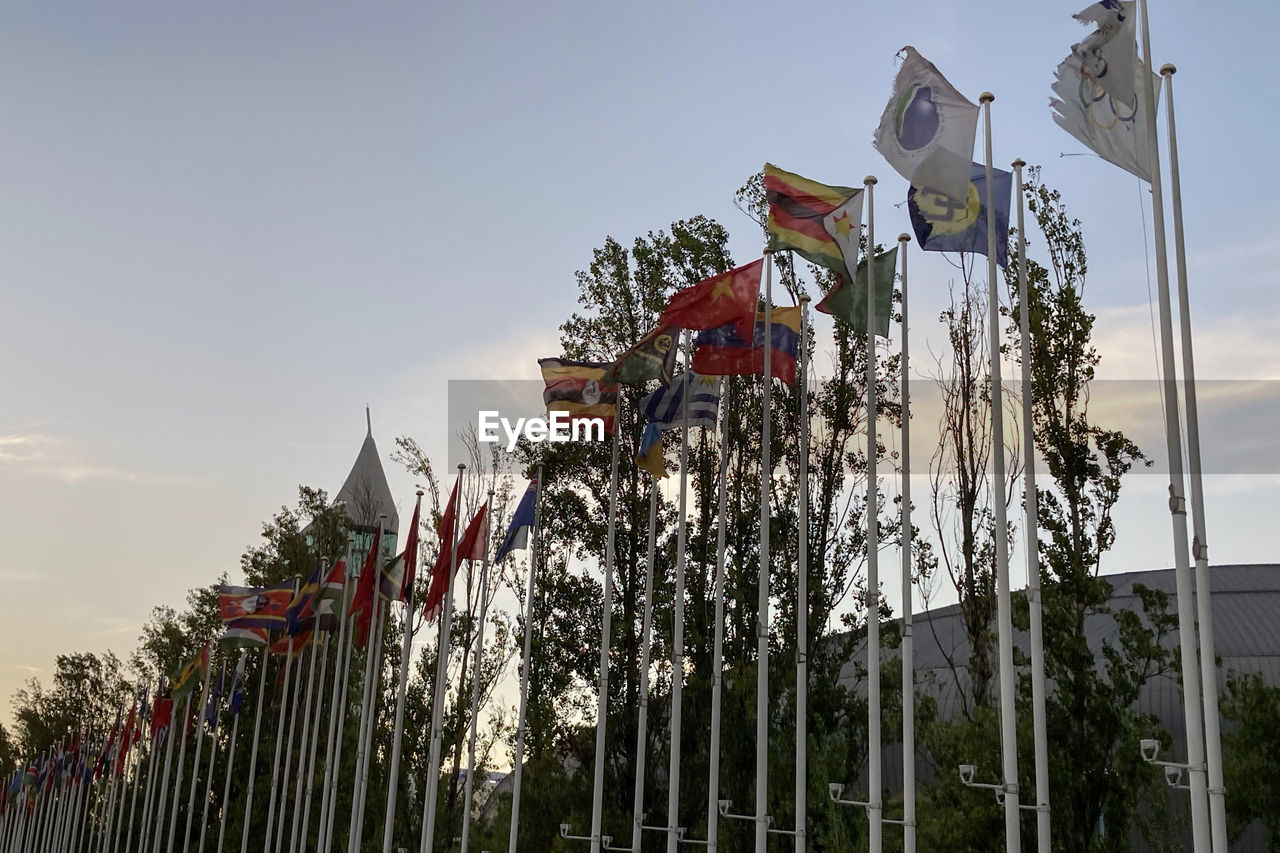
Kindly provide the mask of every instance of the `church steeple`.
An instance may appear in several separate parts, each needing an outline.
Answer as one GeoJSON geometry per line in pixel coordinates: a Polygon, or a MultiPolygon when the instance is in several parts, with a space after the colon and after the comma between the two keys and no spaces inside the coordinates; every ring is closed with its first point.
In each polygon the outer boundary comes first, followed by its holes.
{"type": "Polygon", "coordinates": [[[343,503],[349,518],[357,525],[370,528],[375,525],[379,516],[385,515],[387,519],[385,531],[393,534],[398,531],[398,517],[393,496],[389,487],[372,432],[370,411],[366,406],[367,434],[353,467],[335,498],[335,502],[343,503]]]}

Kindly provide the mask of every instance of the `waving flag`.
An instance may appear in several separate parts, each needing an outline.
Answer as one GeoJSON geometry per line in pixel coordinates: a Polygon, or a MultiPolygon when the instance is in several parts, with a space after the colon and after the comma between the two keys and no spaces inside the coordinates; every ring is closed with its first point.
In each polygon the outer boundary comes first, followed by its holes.
{"type": "Polygon", "coordinates": [[[174,700],[181,700],[195,691],[207,676],[209,671],[209,647],[207,643],[192,659],[187,662],[171,680],[171,690],[174,700]]]}
{"type": "Polygon", "coordinates": [[[311,611],[311,603],[320,585],[322,568],[318,564],[313,573],[299,588],[286,609],[287,631],[290,635],[296,635],[305,630],[309,629],[314,621],[311,611]]]}
{"type": "Polygon", "coordinates": [[[245,668],[247,652],[242,651],[234,673],[230,689],[229,709],[233,715],[238,714],[243,704],[245,696],[244,688],[245,668]]]}
{"type": "Polygon", "coordinates": [[[221,668],[219,676],[216,683],[211,690],[204,712],[204,720],[210,731],[216,731],[218,723],[218,710],[223,692],[225,672],[225,660],[221,668]]]}
{"type": "Polygon", "coordinates": [[[381,524],[377,524],[375,531],[358,579],[356,591],[347,613],[348,617],[356,616],[359,632],[357,641],[358,647],[363,647],[370,627],[374,608],[374,590],[378,575],[378,563],[382,532],[381,524]]]}
{"type": "MultiPolygon", "coordinates": [[[[865,334],[867,325],[867,287],[868,265],[865,257],[857,266],[856,279],[852,284],[843,280],[830,290],[817,306],[816,310],[836,317],[851,325],[856,331],[865,334]]],[[[896,271],[897,246],[890,250],[875,257],[875,335],[888,338],[892,310],[893,281],[896,271]]]]}
{"type": "Polygon", "coordinates": [[[263,588],[226,586],[219,587],[219,606],[221,619],[226,627],[243,628],[258,628],[282,631],[288,628],[287,610],[294,598],[294,582],[286,581],[263,588]]]}
{"type": "Polygon", "coordinates": [[[675,327],[692,330],[703,330],[734,323],[743,335],[748,334],[759,296],[761,277],[764,261],[761,259],[717,275],[678,291],[673,295],[659,320],[659,327],[675,327]]]}
{"type": "Polygon", "coordinates": [[[861,232],[862,190],[840,186],[827,186],[766,163],[764,171],[765,186],[769,209],[766,226],[769,236],[769,248],[773,250],[793,250],[812,263],[825,267],[841,279],[848,280],[855,261],[861,232]]]}
{"type": "Polygon", "coordinates": [[[662,443],[664,431],[654,423],[650,422],[646,424],[641,437],[639,448],[635,457],[635,461],[638,467],[652,475],[656,479],[665,479],[668,475],[665,466],[662,443]]]}
{"type": "MultiPolygon", "coordinates": [[[[487,502],[480,507],[469,523],[459,544],[457,560],[453,566],[455,574],[463,559],[476,560],[483,559],[487,545],[487,502]]],[[[428,620],[434,619],[442,610],[444,599],[450,589],[452,579],[447,569],[442,573],[433,575],[424,608],[424,617],[428,620]]]]}
{"type": "Polygon", "coordinates": [[[651,331],[616,360],[612,367],[605,372],[604,381],[625,384],[644,384],[650,380],[657,379],[664,385],[670,384],[678,351],[677,343],[679,330],[672,326],[660,326],[651,331]]]}
{"type": "Polygon", "coordinates": [[[932,63],[925,59],[910,45],[902,49],[906,56],[895,79],[893,91],[874,136],[873,144],[891,166],[914,186],[928,188],[951,198],[965,198],[978,118],[979,108],[957,91],[932,63]]]}
{"type": "Polygon", "coordinates": [[[1151,73],[1138,59],[1134,37],[1134,3],[1105,0],[1087,8],[1075,16],[1079,21],[1098,23],[1098,29],[1083,41],[1072,46],[1070,55],[1059,64],[1052,87],[1051,105],[1056,123],[1100,157],[1143,180],[1150,181],[1151,171],[1146,124],[1141,107],[1145,91],[1139,75],[1151,73]]]}
{"type": "MultiPolygon", "coordinates": [[[[692,367],[696,373],[708,376],[743,375],[764,375],[764,337],[765,329],[764,312],[758,312],[752,339],[748,342],[739,336],[734,326],[728,325],[701,332],[697,338],[692,367]]],[[[795,379],[799,337],[801,309],[797,307],[773,308],[770,328],[772,349],[770,369],[771,375],[790,385],[795,379]]]]}
{"type": "Polygon", "coordinates": [[[583,419],[601,418],[606,433],[613,435],[617,411],[617,384],[606,381],[605,376],[613,368],[613,364],[575,361],[556,358],[545,358],[538,361],[545,384],[544,399],[548,412],[562,411],[570,414],[570,423],[583,419]]]}
{"type": "Polygon", "coordinates": [[[688,425],[714,428],[718,411],[720,392],[720,377],[702,376],[687,370],[671,386],[657,389],[642,400],[640,406],[647,420],[664,430],[681,428],[684,422],[686,409],[688,413],[688,425]]]}
{"type": "Polygon", "coordinates": [[[317,628],[322,631],[331,632],[338,630],[340,623],[337,613],[341,608],[344,595],[346,575],[346,562],[340,559],[330,571],[313,602],[317,628]]]}
{"type": "MultiPolygon", "coordinates": [[[[965,202],[961,203],[935,192],[910,187],[907,196],[909,217],[922,249],[927,251],[964,252],[987,255],[988,218],[985,169],[984,164],[972,163],[971,179],[965,202]]],[[[993,167],[997,262],[1003,268],[1008,264],[1008,235],[1012,177],[1010,173],[993,167]]],[[[865,271],[859,271],[863,278],[865,292],[865,271]]],[[[877,277],[880,268],[877,261],[877,277]]]]}
{"type": "Polygon", "coordinates": [[[498,548],[494,561],[496,563],[500,561],[513,550],[527,550],[530,531],[533,525],[538,491],[538,483],[536,479],[530,482],[514,513],[508,530],[498,548]]]}
{"type": "Polygon", "coordinates": [[[167,733],[172,724],[174,701],[166,692],[156,699],[153,706],[153,712],[150,727],[150,736],[153,741],[159,742],[167,733]]]}

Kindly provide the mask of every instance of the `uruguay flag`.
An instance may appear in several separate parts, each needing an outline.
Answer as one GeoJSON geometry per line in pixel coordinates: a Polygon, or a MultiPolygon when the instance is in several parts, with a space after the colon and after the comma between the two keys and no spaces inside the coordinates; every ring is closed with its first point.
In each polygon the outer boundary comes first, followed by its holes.
{"type": "Polygon", "coordinates": [[[510,552],[517,549],[525,550],[528,546],[529,532],[533,524],[539,483],[535,480],[530,482],[514,514],[509,528],[500,545],[495,558],[495,563],[499,562],[510,552]]]}

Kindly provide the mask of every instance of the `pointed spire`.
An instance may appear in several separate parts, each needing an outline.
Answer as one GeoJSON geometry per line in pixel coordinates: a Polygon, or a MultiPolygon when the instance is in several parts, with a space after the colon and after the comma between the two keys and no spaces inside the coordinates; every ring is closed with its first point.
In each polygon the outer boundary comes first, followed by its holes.
{"type": "Polygon", "coordinates": [[[368,438],[372,438],[372,434],[371,419],[370,408],[366,404],[367,435],[368,438]]]}
{"type": "Polygon", "coordinates": [[[335,501],[344,503],[349,517],[358,524],[373,526],[381,514],[387,516],[389,523],[383,529],[391,533],[398,531],[398,516],[376,444],[372,435],[370,410],[366,406],[367,434],[354,464],[343,485],[335,497],[335,501]]]}

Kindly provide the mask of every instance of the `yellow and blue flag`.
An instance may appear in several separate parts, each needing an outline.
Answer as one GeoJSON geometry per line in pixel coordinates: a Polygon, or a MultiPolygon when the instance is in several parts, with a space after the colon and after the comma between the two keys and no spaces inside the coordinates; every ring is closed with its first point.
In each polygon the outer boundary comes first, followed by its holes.
{"type": "MultiPolygon", "coordinates": [[[[964,252],[987,255],[988,225],[985,166],[973,162],[966,199],[962,200],[950,198],[935,190],[910,187],[907,194],[908,210],[914,231],[922,249],[927,251],[964,252]]],[[[1008,264],[1008,235],[1012,177],[1010,172],[993,168],[997,262],[1003,268],[1008,264]]]]}

